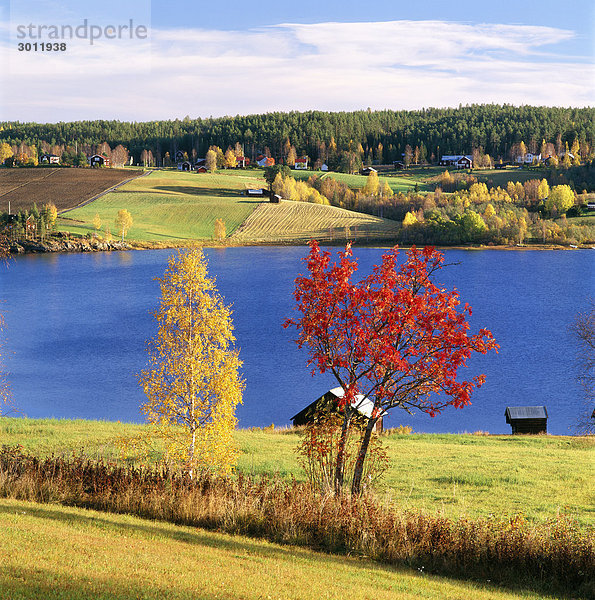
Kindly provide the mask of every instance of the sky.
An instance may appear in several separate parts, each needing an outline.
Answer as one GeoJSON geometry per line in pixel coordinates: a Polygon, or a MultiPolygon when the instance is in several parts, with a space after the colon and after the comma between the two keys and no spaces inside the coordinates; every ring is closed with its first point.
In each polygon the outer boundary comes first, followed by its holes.
{"type": "Polygon", "coordinates": [[[213,2],[180,0],[172,4],[147,0],[105,0],[95,4],[69,0],[0,0],[0,120],[50,122],[98,119],[142,121],[300,110],[416,109],[476,103],[499,103],[581,107],[595,105],[595,4],[590,0],[525,0],[433,2],[402,0],[272,2],[213,2]]]}

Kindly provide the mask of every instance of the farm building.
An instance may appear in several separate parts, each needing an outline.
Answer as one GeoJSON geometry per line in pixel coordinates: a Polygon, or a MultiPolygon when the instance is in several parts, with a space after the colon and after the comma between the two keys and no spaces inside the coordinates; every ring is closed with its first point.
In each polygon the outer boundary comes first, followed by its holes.
{"type": "Polygon", "coordinates": [[[202,165],[200,166],[195,167],[195,171],[198,173],[207,173],[208,171],[206,167],[207,166],[202,165]]]}
{"type": "MultiPolygon", "coordinates": [[[[338,400],[343,397],[344,393],[343,388],[337,387],[330,390],[296,414],[291,419],[294,426],[306,425],[313,422],[315,418],[324,413],[339,412],[338,400]]],[[[365,417],[370,418],[374,406],[372,401],[363,395],[359,394],[352,403],[352,407],[356,408],[359,413],[365,417]]],[[[383,432],[383,416],[378,418],[373,430],[377,433],[383,432]]]]}
{"type": "Polygon", "coordinates": [[[188,161],[184,161],[179,163],[178,162],[177,169],[181,171],[188,171],[192,170],[192,166],[190,162],[188,161]]]}
{"type": "Polygon", "coordinates": [[[329,167],[328,166],[326,163],[323,163],[320,168],[321,171],[329,171],[329,167]]]}
{"type": "Polygon", "coordinates": [[[177,163],[183,162],[184,160],[184,152],[180,150],[177,150],[175,154],[175,159],[177,163]]]}
{"type": "Polygon", "coordinates": [[[464,169],[473,167],[473,160],[471,156],[465,155],[443,155],[440,160],[440,165],[445,166],[453,166],[458,169],[464,169]]]}
{"type": "Polygon", "coordinates": [[[236,157],[236,168],[246,168],[249,164],[250,160],[243,156],[239,156],[241,157],[236,157]]]}
{"type": "Polygon", "coordinates": [[[281,200],[282,199],[280,195],[276,194],[271,194],[270,197],[270,202],[272,203],[279,204],[281,200]]]}
{"type": "Polygon", "coordinates": [[[299,170],[304,170],[308,169],[308,157],[301,157],[303,158],[298,158],[295,160],[294,169],[299,170]]]}
{"type": "Polygon", "coordinates": [[[206,158],[197,158],[195,161],[194,168],[197,168],[201,166],[206,166],[206,158]]]}
{"type": "Polygon", "coordinates": [[[60,158],[58,155],[50,154],[42,154],[40,158],[40,162],[46,164],[60,164],[60,158]]]}
{"type": "Polygon", "coordinates": [[[88,162],[91,167],[107,167],[111,165],[109,159],[105,156],[97,154],[88,157],[88,162]]]}
{"type": "Polygon", "coordinates": [[[523,407],[507,407],[505,411],[506,423],[511,425],[513,435],[520,434],[532,434],[547,433],[547,410],[545,406],[525,406],[523,407]]]}
{"type": "Polygon", "coordinates": [[[365,167],[360,171],[361,175],[370,175],[372,172],[377,173],[377,170],[372,167],[365,167]]]}
{"type": "Polygon", "coordinates": [[[270,195],[270,191],[264,188],[257,188],[255,189],[247,189],[243,191],[244,195],[252,197],[260,197],[262,198],[271,196],[270,195]]]}
{"type": "Polygon", "coordinates": [[[595,201],[588,201],[587,206],[587,210],[591,211],[594,210],[595,210],[595,201]]]}

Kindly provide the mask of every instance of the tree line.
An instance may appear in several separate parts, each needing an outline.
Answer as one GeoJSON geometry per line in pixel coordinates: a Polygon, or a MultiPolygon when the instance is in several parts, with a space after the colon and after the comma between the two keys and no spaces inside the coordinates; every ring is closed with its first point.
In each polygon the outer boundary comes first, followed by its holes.
{"type": "Polygon", "coordinates": [[[367,110],[348,112],[280,112],[230,117],[142,122],[126,122],[105,120],[49,123],[0,122],[0,140],[15,148],[22,144],[74,151],[108,142],[112,147],[125,146],[137,163],[151,159],[156,166],[161,166],[167,152],[171,158],[179,152],[204,158],[210,147],[235,148],[238,143],[244,155],[252,159],[261,154],[289,164],[298,156],[308,156],[312,164],[324,162],[334,169],[343,161],[361,160],[365,164],[385,164],[403,160],[413,163],[436,162],[444,154],[469,154],[488,155],[494,160],[511,158],[521,145],[528,152],[537,153],[544,148],[562,156],[566,146],[578,145],[583,161],[592,157],[595,134],[595,109],[499,105],[463,105],[456,108],[430,108],[413,111],[367,110]]]}

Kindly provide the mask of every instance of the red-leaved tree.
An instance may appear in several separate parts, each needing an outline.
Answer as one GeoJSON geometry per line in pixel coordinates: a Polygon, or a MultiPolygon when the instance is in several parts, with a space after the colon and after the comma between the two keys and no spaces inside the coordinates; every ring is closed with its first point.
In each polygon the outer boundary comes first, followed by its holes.
{"type": "Polygon", "coordinates": [[[457,371],[474,352],[484,353],[498,348],[490,331],[483,329],[471,336],[466,317],[472,313],[467,304],[460,311],[458,293],[439,288],[432,281],[433,275],[443,267],[444,255],[430,247],[408,250],[406,262],[399,266],[396,247],[382,256],[382,261],[369,276],[356,283],[351,280],[358,267],[349,245],[339,255],[339,261],[331,264],[330,253],[322,251],[314,240],[306,262],[310,275],[296,278],[295,297],[300,318],[286,320],[284,327],[297,327],[299,347],[309,348],[308,364],[313,366],[313,372],[332,373],[346,394],[339,400],[344,415],[335,470],[335,491],[340,493],[344,484],[344,451],[356,409],[351,405],[357,394],[365,394],[375,405],[361,442],[351,487],[352,494],[360,494],[363,468],[373,428],[379,417],[397,407],[410,411],[417,409],[434,416],[450,405],[460,408],[470,403],[472,390],[481,386],[485,378],[481,374],[468,381],[456,381],[457,371]]]}

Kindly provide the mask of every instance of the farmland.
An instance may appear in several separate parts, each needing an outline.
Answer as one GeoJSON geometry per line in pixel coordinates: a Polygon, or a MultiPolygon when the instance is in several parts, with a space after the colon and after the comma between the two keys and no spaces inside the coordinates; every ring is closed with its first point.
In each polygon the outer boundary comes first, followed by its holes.
{"type": "Polygon", "coordinates": [[[125,207],[133,216],[133,225],[128,234],[128,240],[154,242],[159,241],[212,240],[215,220],[224,219],[229,242],[238,244],[255,243],[287,243],[304,242],[314,237],[325,240],[364,239],[379,239],[394,238],[396,224],[388,220],[333,207],[304,203],[282,201],[279,205],[244,196],[241,192],[247,188],[259,188],[266,185],[261,176],[263,171],[238,171],[230,170],[211,174],[182,173],[175,171],[156,171],[147,176],[133,180],[114,191],[83,207],[64,213],[58,223],[60,229],[84,235],[95,231],[92,222],[97,213],[103,225],[102,230],[113,225],[117,211],[125,207]]]}
{"type": "Polygon", "coordinates": [[[266,243],[307,241],[313,238],[327,241],[395,239],[397,224],[393,221],[334,207],[281,200],[280,204],[263,203],[254,211],[231,237],[230,241],[240,243],[266,243]]]}
{"type": "Polygon", "coordinates": [[[236,229],[258,205],[260,201],[242,196],[242,190],[251,187],[262,187],[264,182],[250,173],[243,175],[235,173],[206,174],[186,173],[175,171],[154,171],[149,175],[131,182],[88,205],[64,214],[58,224],[60,229],[82,234],[92,233],[94,229],[92,222],[96,213],[100,216],[103,231],[106,226],[112,228],[118,209],[127,209],[133,217],[133,225],[128,234],[128,239],[143,241],[162,241],[169,240],[180,241],[196,239],[209,240],[213,237],[215,219],[222,218],[225,222],[228,235],[236,229]]]}
{"type": "Polygon", "coordinates": [[[8,211],[9,201],[11,213],[30,209],[35,202],[40,209],[45,203],[52,203],[61,211],[73,208],[117,184],[141,174],[141,170],[109,169],[47,168],[2,168],[0,172],[0,211],[8,211]]]}

